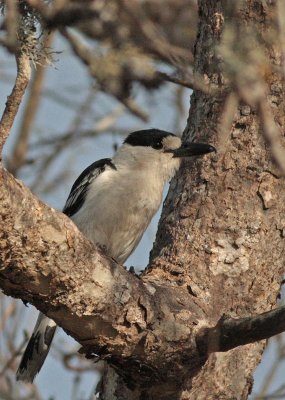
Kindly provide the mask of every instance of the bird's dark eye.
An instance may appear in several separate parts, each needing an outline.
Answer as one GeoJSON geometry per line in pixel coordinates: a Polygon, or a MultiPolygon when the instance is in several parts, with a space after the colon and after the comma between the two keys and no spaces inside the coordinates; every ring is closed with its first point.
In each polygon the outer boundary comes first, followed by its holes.
{"type": "Polygon", "coordinates": [[[152,147],[155,149],[162,149],[163,146],[162,141],[157,141],[153,143],[152,147]]]}

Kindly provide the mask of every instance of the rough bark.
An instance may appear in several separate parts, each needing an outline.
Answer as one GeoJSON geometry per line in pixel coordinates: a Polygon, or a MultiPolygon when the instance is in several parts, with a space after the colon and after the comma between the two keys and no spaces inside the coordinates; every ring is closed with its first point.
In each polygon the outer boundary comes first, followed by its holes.
{"type": "Polygon", "coordinates": [[[16,55],[17,67],[17,77],[12,91],[10,95],[7,99],[6,105],[0,123],[0,162],[3,146],[7,138],[10,133],[14,119],[17,113],[25,91],[30,79],[31,71],[29,58],[27,54],[20,52],[20,54],[16,55]]]}
{"type": "Polygon", "coordinates": [[[189,376],[197,375],[207,359],[210,352],[219,350],[224,351],[243,344],[269,337],[285,329],[285,313],[284,308],[262,315],[238,320],[223,317],[213,329],[208,327],[214,319],[207,316],[207,310],[187,285],[170,283],[163,279],[156,281],[150,272],[142,280],[128,272],[93,246],[66,216],[49,208],[34,197],[27,188],[2,168],[0,176],[1,187],[0,202],[1,206],[0,267],[0,285],[6,294],[18,297],[35,305],[43,312],[50,316],[82,345],[82,352],[93,359],[96,354],[113,366],[105,377],[105,398],[131,399],[154,398],[178,398],[189,376]],[[245,337],[241,342],[235,338],[236,333],[245,337]],[[120,374],[120,378],[115,374],[114,369],[120,374]]]}
{"type": "Polygon", "coordinates": [[[148,382],[151,387],[157,381],[170,391],[174,391],[177,370],[181,370],[181,379],[188,369],[193,370],[206,360],[198,354],[193,332],[198,329],[196,318],[202,319],[203,313],[193,304],[191,309],[184,311],[184,304],[188,302],[189,294],[187,290],[181,290],[179,294],[171,287],[163,287],[143,281],[120,266],[97,249],[80,233],[71,220],[62,214],[51,209],[35,198],[29,190],[2,168],[0,172],[1,191],[0,196],[1,209],[0,214],[1,227],[0,246],[0,286],[6,294],[18,297],[33,304],[39,309],[53,319],[77,340],[82,346],[82,352],[95,359],[95,354],[99,355],[120,372],[128,382],[128,387],[143,386],[148,382]],[[186,367],[189,354],[192,354],[193,364],[186,367]],[[181,351],[185,355],[181,364],[181,351]]]}
{"type": "MultiPolygon", "coordinates": [[[[192,300],[205,313],[208,324],[214,326],[222,315],[240,317],[269,310],[275,305],[284,269],[284,210],[285,201],[284,180],[279,177],[263,139],[255,108],[240,104],[234,118],[227,142],[219,148],[217,127],[223,115],[225,96],[209,97],[200,92],[194,92],[191,99],[191,107],[184,138],[196,137],[206,139],[218,147],[218,157],[196,162],[189,168],[183,168],[180,176],[174,179],[165,205],[152,256],[152,261],[148,276],[151,281],[170,282],[179,288],[186,287],[192,295],[192,300]]],[[[264,347],[263,341],[223,353],[212,354],[207,362],[194,378],[189,376],[188,387],[181,394],[180,399],[246,399],[251,389],[253,372],[260,360],[264,347]]],[[[225,81],[222,71],[222,60],[215,56],[214,48],[220,41],[224,24],[229,17],[225,6],[226,2],[201,0],[199,4],[200,26],[195,50],[196,70],[207,77],[211,84],[221,84],[225,81]]],[[[258,1],[243,1],[238,17],[241,31],[251,24],[261,32],[267,31],[272,23],[270,19],[274,4],[263,5],[258,1]]],[[[267,98],[273,109],[274,118],[284,128],[284,86],[278,74],[270,74],[267,78],[269,90],[267,98]]],[[[273,64],[280,65],[280,52],[272,47],[267,51],[273,64]]]]}

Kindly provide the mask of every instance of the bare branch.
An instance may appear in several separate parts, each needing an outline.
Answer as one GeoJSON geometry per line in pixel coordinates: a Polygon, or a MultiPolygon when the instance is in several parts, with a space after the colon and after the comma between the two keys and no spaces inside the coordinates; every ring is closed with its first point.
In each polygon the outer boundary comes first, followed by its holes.
{"type": "Polygon", "coordinates": [[[13,89],[11,93],[8,97],[6,104],[0,123],[0,153],[1,153],[6,140],[9,135],[15,118],[19,108],[21,102],[30,79],[31,72],[30,63],[28,55],[23,52],[21,52],[16,55],[17,67],[17,77],[13,89]]]}
{"type": "Polygon", "coordinates": [[[17,22],[18,14],[17,5],[15,0],[9,0],[5,3],[7,4],[7,9],[5,22],[7,29],[7,35],[6,46],[7,48],[12,50],[16,48],[17,40],[17,22]]]}
{"type": "Polygon", "coordinates": [[[54,29],[60,27],[71,26],[82,21],[88,21],[97,17],[98,17],[98,12],[87,5],[84,7],[78,6],[75,4],[65,8],[55,4],[53,8],[49,8],[43,1],[35,0],[26,0],[28,4],[39,12],[45,23],[49,29],[54,29]]]}
{"type": "Polygon", "coordinates": [[[133,21],[135,28],[136,34],[141,36],[141,40],[144,44],[144,47],[159,58],[168,62],[173,65],[177,64],[181,64],[181,62],[186,62],[188,66],[194,59],[193,55],[190,50],[181,49],[169,44],[161,35],[158,28],[146,17],[141,6],[141,2],[133,0],[132,2],[123,0],[120,4],[133,21]]]}
{"type": "Polygon", "coordinates": [[[26,339],[24,339],[20,345],[19,344],[18,349],[16,349],[11,356],[7,361],[5,365],[4,365],[0,371],[0,378],[4,376],[7,370],[12,367],[13,363],[17,356],[19,356],[23,350],[26,344],[26,339]]]}
{"type": "Polygon", "coordinates": [[[218,147],[220,155],[224,155],[227,150],[228,145],[230,137],[231,129],[235,114],[237,110],[238,104],[238,99],[237,95],[232,91],[227,97],[225,101],[224,109],[218,129],[218,147]]]}
{"type": "Polygon", "coordinates": [[[185,78],[181,78],[162,72],[158,72],[157,75],[160,79],[180,85],[193,90],[198,90],[207,94],[211,94],[212,95],[217,94],[217,89],[213,88],[210,87],[202,78],[199,74],[195,74],[195,76],[189,73],[185,78]]]}
{"type": "Polygon", "coordinates": [[[272,151],[272,156],[274,160],[280,169],[283,175],[285,175],[285,149],[281,143],[281,130],[277,126],[274,120],[274,116],[273,112],[265,98],[261,98],[257,104],[258,112],[262,127],[264,136],[270,147],[271,153],[272,151]]]}
{"type": "Polygon", "coordinates": [[[144,122],[147,122],[149,117],[148,118],[148,114],[142,109],[139,106],[132,97],[128,97],[124,98],[119,99],[132,114],[139,118],[144,122]]]}
{"type": "MultiPolygon", "coordinates": [[[[31,88],[29,93],[29,97],[27,101],[21,123],[19,129],[18,137],[14,146],[13,151],[8,163],[8,169],[15,175],[17,171],[23,164],[25,160],[26,155],[28,146],[28,141],[31,131],[32,125],[38,109],[40,102],[41,93],[44,80],[45,68],[45,64],[40,63],[35,71],[34,76],[31,83],[31,88]]],[[[53,33],[47,33],[43,39],[43,46],[46,48],[50,47],[54,37],[53,33]]]]}
{"type": "Polygon", "coordinates": [[[116,76],[117,83],[116,84],[116,89],[109,85],[109,81],[104,74],[104,71],[100,68],[99,68],[101,76],[98,75],[98,69],[97,67],[98,59],[84,43],[80,39],[70,32],[62,28],[61,32],[63,36],[67,39],[71,46],[74,52],[89,69],[92,76],[94,76],[104,91],[111,94],[117,98],[121,102],[123,103],[130,112],[142,120],[146,122],[148,118],[148,116],[138,105],[133,98],[130,97],[128,93],[124,93],[125,88],[121,88],[120,75],[116,76]]]}
{"type": "Polygon", "coordinates": [[[9,318],[15,314],[16,308],[16,302],[14,301],[12,301],[6,309],[2,311],[1,309],[0,333],[1,332],[3,332],[6,326],[6,323],[9,318]]]}
{"type": "Polygon", "coordinates": [[[223,316],[213,328],[203,328],[196,338],[197,347],[202,354],[208,354],[214,352],[224,352],[239,346],[270,338],[271,337],[285,331],[285,306],[254,316],[236,319],[223,316]]]}
{"type": "Polygon", "coordinates": [[[281,46],[282,54],[282,59],[283,63],[282,64],[283,72],[283,76],[285,76],[285,5],[284,1],[280,0],[277,0],[277,14],[279,29],[279,39],[278,37],[281,46]]]}
{"type": "Polygon", "coordinates": [[[138,381],[142,381],[147,377],[155,380],[156,374],[174,375],[175,360],[181,351],[180,338],[185,338],[185,324],[189,324],[188,329],[192,329],[192,317],[187,320],[183,317],[183,324],[175,319],[162,321],[161,309],[165,312],[170,306],[175,314],[184,308],[176,298],[175,289],[170,287],[163,290],[139,279],[96,249],[78,230],[66,216],[49,208],[35,198],[24,185],[17,181],[3,168],[0,172],[1,182],[0,202],[2,206],[0,212],[1,223],[5,222],[6,230],[1,233],[0,274],[0,286],[6,294],[22,298],[32,303],[61,326],[83,346],[83,350],[90,358],[95,353],[108,360],[114,365],[128,363],[128,374],[135,374],[138,381]],[[161,337],[159,345],[163,354],[169,354],[162,366],[160,352],[154,353],[147,350],[149,341],[153,337],[161,337]],[[172,298],[172,302],[166,305],[166,298],[172,298]],[[138,363],[144,365],[143,370],[138,368],[138,363]],[[13,247],[9,242],[13,237],[13,247]]]}

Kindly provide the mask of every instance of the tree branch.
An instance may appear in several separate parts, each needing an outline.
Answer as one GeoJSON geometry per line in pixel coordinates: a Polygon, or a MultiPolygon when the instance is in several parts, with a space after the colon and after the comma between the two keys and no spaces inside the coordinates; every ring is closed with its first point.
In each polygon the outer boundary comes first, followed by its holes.
{"type": "Polygon", "coordinates": [[[257,103],[257,108],[260,120],[262,127],[263,134],[270,147],[271,152],[273,158],[280,170],[283,176],[285,175],[285,149],[282,145],[281,141],[283,134],[280,129],[277,125],[274,119],[274,114],[272,109],[266,99],[261,97],[257,103]]]}
{"type": "Polygon", "coordinates": [[[210,85],[205,82],[202,77],[197,74],[194,76],[195,75],[189,73],[186,77],[180,78],[173,75],[170,75],[164,72],[157,71],[157,77],[168,82],[174,83],[193,90],[198,90],[206,94],[210,95],[214,95],[218,93],[220,91],[216,88],[210,87],[210,85]]]}
{"type": "MultiPolygon", "coordinates": [[[[8,167],[9,171],[15,175],[25,162],[25,160],[28,148],[28,142],[34,120],[40,103],[40,99],[42,92],[45,73],[46,69],[45,70],[44,60],[41,60],[35,71],[31,84],[31,87],[29,93],[29,97],[26,103],[25,108],[19,129],[18,136],[14,146],[14,148],[8,162],[8,167]]],[[[53,32],[45,34],[42,40],[44,48],[48,48],[51,46],[54,36],[53,32]]]]}
{"type": "Polygon", "coordinates": [[[78,230],[69,218],[60,213],[50,209],[34,197],[29,190],[2,168],[0,175],[1,188],[0,197],[1,210],[0,215],[1,223],[5,228],[0,237],[0,285],[5,293],[29,301],[54,320],[78,341],[83,347],[82,352],[93,358],[95,354],[108,361],[130,379],[134,379],[138,385],[157,381],[158,377],[168,379],[168,385],[177,385],[177,368],[181,373],[181,383],[186,376],[193,375],[205,362],[209,353],[216,351],[226,351],[235,347],[269,337],[285,330],[285,306],[273,311],[256,316],[238,319],[222,318],[214,328],[205,328],[201,330],[199,326],[208,324],[202,311],[195,303],[195,299],[186,288],[152,283],[147,275],[144,280],[132,275],[114,261],[95,248],[78,230]],[[124,368],[127,362],[128,368],[124,368]]]}
{"type": "MultiPolygon", "coordinates": [[[[12,127],[15,118],[19,108],[21,102],[30,79],[31,71],[29,59],[28,55],[23,52],[19,52],[16,56],[17,66],[17,75],[15,83],[12,91],[10,95],[8,96],[5,109],[2,116],[0,123],[0,153],[2,153],[3,147],[12,127]]],[[[1,155],[0,158],[1,161],[1,155]]]]}
{"type": "MultiPolygon", "coordinates": [[[[73,51],[89,69],[90,73],[97,81],[97,82],[104,91],[112,95],[118,99],[129,111],[131,113],[145,122],[148,120],[148,116],[146,112],[142,109],[140,107],[133,98],[129,95],[128,90],[125,93],[125,88],[117,86],[117,85],[115,91],[113,86],[109,85],[110,76],[106,80],[106,75],[103,71],[102,64],[100,68],[98,60],[102,58],[102,55],[98,58],[83,42],[75,35],[65,29],[61,29],[60,32],[66,39],[69,43],[73,51]],[[107,85],[106,81],[109,82],[107,85]]],[[[121,81],[125,81],[119,73],[116,77],[117,84],[121,81]]]]}
{"type": "MultiPolygon", "coordinates": [[[[196,329],[195,319],[190,311],[185,314],[184,307],[190,294],[183,289],[177,296],[176,288],[166,286],[162,287],[146,282],[131,274],[113,260],[106,256],[81,234],[71,220],[61,213],[52,210],[35,198],[25,186],[2,168],[0,172],[1,189],[0,194],[0,224],[6,228],[0,234],[0,286],[6,294],[20,298],[31,303],[61,326],[83,346],[83,352],[94,359],[94,353],[109,361],[113,366],[122,368],[122,372],[138,383],[148,381],[154,382],[159,374],[173,382],[177,380],[176,373],[181,355],[181,351],[193,354],[195,359],[196,351],[192,341],[192,331],[196,329]],[[181,347],[181,343],[185,343],[185,348],[181,347]]],[[[199,356],[194,365],[206,361],[199,356]]],[[[183,368],[182,378],[187,372],[187,368],[183,368]]]]}
{"type": "Polygon", "coordinates": [[[208,354],[214,352],[225,352],[239,346],[270,338],[285,331],[285,306],[254,316],[236,319],[223,316],[213,328],[203,328],[197,336],[196,340],[197,346],[201,354],[208,354]]]}

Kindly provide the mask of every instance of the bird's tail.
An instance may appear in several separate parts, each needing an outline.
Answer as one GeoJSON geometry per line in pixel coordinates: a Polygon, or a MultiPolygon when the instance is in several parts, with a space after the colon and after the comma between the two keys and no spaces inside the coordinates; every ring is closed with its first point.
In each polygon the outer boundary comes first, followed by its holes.
{"type": "Polygon", "coordinates": [[[34,329],[34,330],[23,355],[19,366],[16,375],[16,379],[27,382],[32,383],[36,375],[40,370],[43,364],[48,353],[55,333],[56,327],[55,322],[40,312],[34,329]]]}

